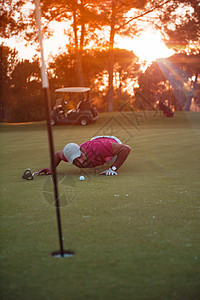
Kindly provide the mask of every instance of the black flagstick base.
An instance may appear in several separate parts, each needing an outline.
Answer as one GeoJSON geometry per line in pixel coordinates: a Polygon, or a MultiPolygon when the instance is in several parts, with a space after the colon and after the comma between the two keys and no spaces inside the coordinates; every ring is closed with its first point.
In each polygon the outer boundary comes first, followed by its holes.
{"type": "Polygon", "coordinates": [[[52,172],[52,176],[54,187],[54,193],[56,210],[57,218],[58,232],[59,238],[60,250],[51,252],[50,254],[55,257],[68,257],[72,256],[76,253],[75,252],[66,250],[63,249],[63,242],[62,233],[61,220],[60,211],[59,200],[58,191],[57,178],[55,165],[54,152],[53,136],[52,132],[51,121],[51,110],[50,97],[49,90],[48,88],[44,88],[45,98],[46,116],[48,133],[49,143],[50,156],[51,160],[52,172]]]}

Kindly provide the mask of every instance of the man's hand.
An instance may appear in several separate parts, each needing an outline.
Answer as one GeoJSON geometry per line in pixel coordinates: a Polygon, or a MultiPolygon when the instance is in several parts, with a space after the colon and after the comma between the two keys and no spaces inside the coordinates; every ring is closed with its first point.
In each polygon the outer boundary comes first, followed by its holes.
{"type": "Polygon", "coordinates": [[[110,167],[109,169],[104,171],[100,173],[100,175],[104,175],[109,176],[118,175],[117,172],[113,171],[110,167]]]}
{"type": "Polygon", "coordinates": [[[41,169],[37,172],[34,173],[37,175],[41,175],[39,174],[44,173],[46,175],[51,175],[52,173],[53,172],[49,169],[47,168],[43,168],[41,169]]]}
{"type": "MultiPolygon", "coordinates": [[[[62,159],[62,153],[64,152],[60,151],[57,151],[54,156],[55,169],[58,166],[62,159]]],[[[43,168],[41,169],[37,172],[34,173],[37,175],[41,175],[39,174],[44,173],[44,175],[51,175],[52,173],[52,168],[51,163],[49,167],[50,168],[43,168]]]]}

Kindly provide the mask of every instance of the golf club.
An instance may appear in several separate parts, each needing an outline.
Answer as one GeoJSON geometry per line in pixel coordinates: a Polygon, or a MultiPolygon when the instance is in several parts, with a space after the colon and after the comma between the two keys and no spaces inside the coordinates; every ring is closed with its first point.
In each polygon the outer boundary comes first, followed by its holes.
{"type": "Polygon", "coordinates": [[[22,176],[23,179],[29,180],[33,180],[33,176],[36,174],[38,173],[36,172],[34,172],[32,173],[29,167],[28,169],[26,169],[22,176]]]}

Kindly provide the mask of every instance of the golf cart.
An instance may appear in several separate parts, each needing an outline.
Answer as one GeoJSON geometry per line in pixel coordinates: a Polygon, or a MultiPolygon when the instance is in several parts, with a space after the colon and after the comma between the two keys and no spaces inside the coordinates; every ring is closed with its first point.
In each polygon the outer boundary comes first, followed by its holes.
{"type": "Polygon", "coordinates": [[[89,94],[90,88],[82,87],[69,87],[65,88],[60,88],[55,90],[55,92],[59,94],[56,95],[62,95],[62,97],[57,97],[55,104],[51,113],[51,125],[53,126],[57,124],[63,125],[78,124],[84,126],[88,124],[94,123],[98,118],[98,113],[96,108],[92,105],[92,101],[89,100],[89,94]],[[73,102],[72,97],[72,93],[76,93],[79,97],[79,102],[76,108],[66,111],[64,107],[69,101],[73,102]]]}

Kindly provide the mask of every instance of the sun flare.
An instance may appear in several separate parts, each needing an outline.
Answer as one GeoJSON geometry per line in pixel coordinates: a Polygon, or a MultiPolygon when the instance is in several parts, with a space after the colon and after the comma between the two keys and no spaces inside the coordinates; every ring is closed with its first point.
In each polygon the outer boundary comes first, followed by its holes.
{"type": "Polygon", "coordinates": [[[164,43],[162,42],[160,33],[156,32],[146,31],[141,34],[138,38],[132,39],[124,39],[118,42],[118,46],[121,48],[124,48],[128,50],[131,50],[139,57],[140,61],[146,61],[148,65],[149,64],[153,61],[159,58],[162,58],[171,56],[174,52],[173,50],[168,49],[164,43]]]}

